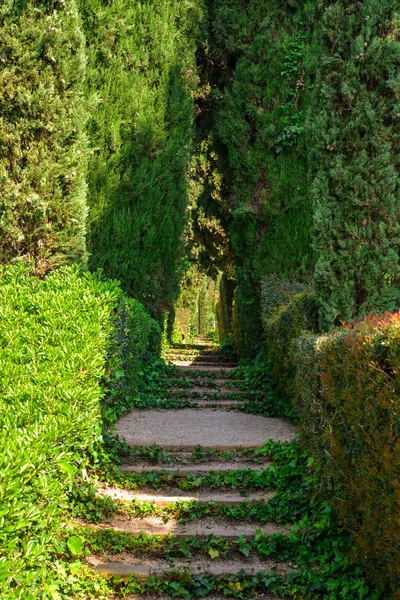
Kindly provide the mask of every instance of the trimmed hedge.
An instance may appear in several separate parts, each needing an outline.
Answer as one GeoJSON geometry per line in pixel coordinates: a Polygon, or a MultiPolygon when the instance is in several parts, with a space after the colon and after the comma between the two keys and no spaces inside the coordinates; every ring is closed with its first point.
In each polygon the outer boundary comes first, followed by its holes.
{"type": "Polygon", "coordinates": [[[279,277],[275,275],[270,275],[263,278],[261,285],[262,318],[264,322],[275,315],[282,307],[288,305],[296,295],[311,291],[309,287],[302,283],[297,281],[291,281],[279,277]]]}
{"type": "Polygon", "coordinates": [[[307,331],[316,333],[319,331],[318,324],[319,318],[317,301],[310,288],[299,282],[285,280],[274,275],[263,278],[261,289],[262,309],[262,319],[265,344],[267,349],[269,366],[278,390],[289,402],[293,402],[296,396],[295,381],[295,341],[301,333],[307,331]]]}
{"type": "MultiPolygon", "coordinates": [[[[66,506],[67,496],[77,478],[84,476],[86,465],[96,457],[102,443],[101,402],[105,394],[105,382],[114,389],[116,380],[121,391],[124,381],[137,381],[140,376],[139,357],[146,351],[157,328],[138,302],[126,299],[116,281],[101,281],[98,276],[85,274],[81,276],[77,268],[65,267],[52,273],[44,280],[31,276],[27,267],[0,268],[0,536],[0,584],[2,600],[58,597],[55,582],[53,554],[62,511],[66,506]]],[[[111,391],[107,415],[110,421],[114,416],[111,391]]]]}
{"type": "Polygon", "coordinates": [[[400,579],[400,403],[400,313],[371,316],[361,321],[347,325],[325,336],[304,335],[299,339],[296,359],[298,400],[297,406],[302,424],[302,439],[320,465],[324,492],[337,509],[343,526],[353,534],[358,562],[363,562],[372,580],[385,589],[385,597],[399,597],[400,579]]]}
{"type": "Polygon", "coordinates": [[[278,389],[288,400],[292,401],[296,399],[295,370],[296,339],[303,331],[318,332],[318,325],[319,321],[318,306],[315,296],[310,292],[294,295],[291,302],[275,311],[274,315],[263,322],[269,361],[271,365],[271,372],[275,379],[278,389]]]}

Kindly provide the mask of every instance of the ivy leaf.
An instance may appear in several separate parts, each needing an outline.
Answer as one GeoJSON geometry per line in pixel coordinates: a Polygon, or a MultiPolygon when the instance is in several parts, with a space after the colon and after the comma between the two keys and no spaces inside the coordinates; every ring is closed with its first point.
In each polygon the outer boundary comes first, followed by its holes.
{"type": "Polygon", "coordinates": [[[70,551],[74,556],[78,556],[81,555],[83,549],[83,545],[81,540],[78,536],[74,536],[70,538],[69,538],[67,542],[67,545],[70,551]]]}
{"type": "Polygon", "coordinates": [[[219,551],[211,548],[211,549],[208,550],[208,553],[211,558],[213,560],[219,556],[219,551]]]}

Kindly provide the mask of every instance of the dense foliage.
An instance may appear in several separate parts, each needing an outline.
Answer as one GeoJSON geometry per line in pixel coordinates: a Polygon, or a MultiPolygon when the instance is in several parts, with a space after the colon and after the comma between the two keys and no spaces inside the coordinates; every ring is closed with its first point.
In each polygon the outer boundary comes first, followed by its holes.
{"type": "Polygon", "coordinates": [[[277,278],[271,278],[269,282],[271,305],[276,307],[264,317],[266,350],[248,367],[241,367],[249,390],[253,384],[266,393],[257,397],[257,410],[262,414],[270,414],[272,401],[273,411],[301,423],[301,445],[310,452],[315,462],[319,493],[329,504],[341,527],[351,535],[354,545],[351,558],[362,564],[370,579],[382,592],[382,597],[397,598],[400,581],[398,545],[399,535],[398,526],[400,510],[398,488],[400,470],[399,457],[399,379],[400,317],[398,312],[366,317],[334,330],[328,334],[318,335],[318,308],[313,293],[299,293],[299,285],[295,283],[291,297],[287,281],[281,287],[281,305],[278,306],[279,290],[277,278]]]}
{"type": "MultiPolygon", "coordinates": [[[[149,348],[159,349],[160,331],[149,312],[163,322],[170,310],[169,329],[178,341],[195,333],[206,334],[217,319],[221,340],[230,343],[234,332],[236,349],[241,356],[260,354],[252,367],[241,367],[248,399],[240,409],[302,420],[304,439],[321,469],[313,493],[322,490],[339,515],[364,564],[379,585],[399,588],[398,422],[399,314],[368,318],[319,337],[315,334],[370,312],[396,311],[400,304],[399,257],[399,114],[400,19],[397,0],[197,0],[31,0],[4,0],[0,8],[0,263],[28,262],[31,266],[0,268],[1,449],[0,576],[2,599],[57,596],[61,570],[55,578],[55,536],[68,495],[78,478],[77,497],[81,494],[86,465],[98,455],[103,423],[110,423],[132,406],[170,407],[172,399],[158,396],[164,385],[158,370],[144,372],[149,348]],[[102,281],[103,275],[83,276],[68,263],[88,264],[122,283],[102,281]],[[155,394],[138,398],[136,388],[141,377],[155,394]],[[178,317],[173,331],[173,303],[178,317]],[[215,304],[216,285],[221,293],[215,304]]],[[[303,494],[270,506],[270,515],[282,520],[300,515],[306,502],[303,494]]],[[[249,594],[261,590],[264,582],[256,580],[249,594]]],[[[212,385],[216,373],[202,374],[212,385]]],[[[184,518],[186,507],[176,507],[184,518]]]]}
{"type": "MultiPolygon", "coordinates": [[[[235,331],[238,349],[241,353],[256,352],[261,329],[260,281],[264,276],[273,273],[283,276],[305,277],[313,262],[310,246],[311,238],[312,210],[307,187],[307,150],[303,134],[313,79],[311,37],[312,23],[308,8],[294,8],[288,3],[279,2],[214,0],[210,2],[208,68],[211,90],[214,138],[225,188],[223,198],[228,217],[221,221],[227,228],[232,249],[237,287],[235,297],[235,331]]],[[[229,271],[222,265],[228,276],[229,271]]]]}
{"type": "Polygon", "coordinates": [[[170,0],[141,2],[82,0],[80,4],[87,41],[88,61],[88,94],[92,107],[89,123],[89,133],[92,149],[89,166],[90,241],[91,263],[93,268],[102,267],[107,276],[119,279],[127,292],[137,298],[154,314],[160,316],[163,311],[170,308],[177,295],[181,271],[180,265],[184,249],[182,237],[187,220],[186,210],[188,198],[186,174],[192,146],[194,109],[192,95],[196,87],[195,52],[201,11],[195,1],[181,3],[170,0]]]}
{"type": "Polygon", "coordinates": [[[309,335],[299,339],[296,380],[298,396],[297,406],[303,426],[302,438],[322,467],[321,472],[324,492],[338,511],[342,523],[354,536],[357,559],[364,562],[372,580],[390,585],[393,592],[400,587],[399,552],[399,481],[400,471],[399,448],[399,384],[400,317],[398,313],[371,317],[339,329],[326,336],[318,337],[309,335]]]}
{"type": "Polygon", "coordinates": [[[0,263],[21,260],[33,263],[35,272],[42,275],[55,267],[71,262],[86,263],[86,181],[87,143],[85,131],[85,73],[86,63],[83,34],[75,0],[18,2],[7,0],[0,6],[0,25],[1,35],[0,68],[1,77],[0,98],[0,263]]]}
{"type": "Polygon", "coordinates": [[[322,39],[316,91],[309,120],[313,210],[315,231],[314,244],[318,259],[315,271],[316,288],[321,306],[321,323],[326,328],[359,315],[374,311],[395,310],[400,304],[399,256],[400,252],[399,206],[399,165],[400,139],[398,125],[400,105],[399,97],[400,33],[399,4],[394,0],[366,0],[360,3],[342,1],[325,2],[317,35],[322,39]]]}
{"type": "MultiPolygon", "coordinates": [[[[84,478],[88,463],[95,461],[102,445],[102,415],[101,402],[105,394],[104,384],[108,382],[108,397],[115,398],[113,392],[119,380],[128,377],[132,393],[143,370],[137,359],[147,350],[149,331],[155,332],[156,327],[138,302],[126,299],[116,281],[101,282],[96,276],[80,276],[77,270],[67,267],[55,271],[43,281],[32,276],[26,267],[2,268],[0,280],[0,360],[2,367],[0,425],[0,485],[1,489],[0,530],[0,583],[2,600],[48,598],[57,592],[56,542],[62,511],[65,507],[68,494],[77,480],[84,478]],[[129,342],[128,353],[123,352],[129,342]]],[[[105,416],[112,420],[111,408],[108,404],[105,416]]]]}
{"type": "MultiPolygon", "coordinates": [[[[200,62],[202,75],[209,81],[208,103],[200,103],[200,114],[213,132],[212,139],[219,175],[217,191],[214,170],[209,173],[208,198],[201,197],[201,206],[209,216],[211,231],[217,214],[229,237],[237,286],[235,297],[237,347],[243,353],[255,353],[261,328],[260,284],[264,277],[272,274],[309,283],[314,276],[322,328],[366,312],[396,308],[399,304],[398,281],[398,143],[398,114],[399,21],[395,0],[369,0],[358,4],[344,1],[299,2],[210,0],[208,41],[200,62]]],[[[220,260],[219,267],[228,274],[226,261],[220,260]]]]}

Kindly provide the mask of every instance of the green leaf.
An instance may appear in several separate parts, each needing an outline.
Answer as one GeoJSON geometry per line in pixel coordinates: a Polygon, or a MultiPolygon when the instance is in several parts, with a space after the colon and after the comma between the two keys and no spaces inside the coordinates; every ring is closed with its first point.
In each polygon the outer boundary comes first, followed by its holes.
{"type": "Polygon", "coordinates": [[[72,537],[67,540],[67,545],[71,553],[75,556],[79,556],[82,554],[83,546],[82,541],[79,537],[75,536],[72,537]]]}
{"type": "Polygon", "coordinates": [[[211,548],[208,551],[209,556],[214,560],[216,558],[220,555],[219,551],[211,548]]]}
{"type": "Polygon", "coordinates": [[[58,464],[59,464],[61,471],[65,473],[70,475],[74,475],[76,472],[76,468],[67,461],[63,459],[64,460],[60,460],[58,464]]]}

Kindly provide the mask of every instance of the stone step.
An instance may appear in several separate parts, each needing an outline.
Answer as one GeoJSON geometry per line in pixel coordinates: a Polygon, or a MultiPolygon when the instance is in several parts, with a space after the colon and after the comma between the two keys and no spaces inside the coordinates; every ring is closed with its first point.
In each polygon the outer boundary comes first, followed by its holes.
{"type": "Polygon", "coordinates": [[[211,351],[216,351],[217,346],[208,344],[172,344],[170,348],[177,351],[184,350],[190,350],[188,351],[195,350],[204,352],[211,351]]]}
{"type": "Polygon", "coordinates": [[[236,366],[227,365],[220,363],[214,363],[202,364],[191,361],[173,360],[175,361],[171,361],[174,366],[180,367],[181,372],[190,371],[197,371],[199,372],[210,371],[214,372],[219,371],[229,373],[234,370],[236,366]]]}
{"type": "Polygon", "coordinates": [[[112,529],[116,531],[127,533],[137,539],[143,533],[161,537],[165,537],[170,535],[176,538],[183,539],[190,537],[205,538],[211,536],[218,537],[233,541],[241,537],[251,541],[257,531],[265,535],[282,534],[287,534],[290,530],[286,527],[271,523],[261,525],[257,522],[241,523],[232,523],[228,521],[210,518],[194,520],[184,524],[179,523],[175,518],[171,518],[165,523],[161,517],[152,516],[154,517],[132,518],[115,518],[111,520],[91,527],[97,529],[112,529]]]}
{"type": "MultiPolygon", "coordinates": [[[[235,405],[239,405],[242,403],[239,401],[233,401],[227,400],[229,401],[219,400],[193,399],[190,401],[195,403],[197,408],[204,409],[210,408],[210,410],[220,410],[222,409],[227,410],[231,408],[235,409],[235,405]]],[[[196,408],[194,407],[187,407],[190,408],[196,408]]]]}
{"type": "Polygon", "coordinates": [[[126,465],[121,465],[120,468],[121,472],[126,473],[131,473],[140,474],[152,472],[161,472],[180,476],[178,477],[184,478],[188,475],[199,475],[210,472],[223,473],[233,471],[242,470],[261,471],[267,469],[270,463],[263,463],[262,465],[255,463],[250,463],[243,461],[225,461],[227,462],[212,463],[206,462],[208,463],[180,466],[170,466],[150,465],[146,466],[126,465]]]}
{"type": "Polygon", "coordinates": [[[203,363],[209,363],[224,364],[228,365],[237,366],[237,361],[234,359],[228,359],[221,357],[217,355],[200,355],[178,354],[175,353],[173,354],[170,353],[166,355],[165,360],[170,361],[187,361],[203,363]]]}
{"type": "Polygon", "coordinates": [[[238,398],[204,396],[192,395],[194,396],[180,395],[176,396],[172,395],[166,398],[168,401],[183,402],[188,402],[199,405],[203,406],[212,405],[217,407],[224,407],[232,405],[240,405],[247,400],[246,399],[245,395],[242,399],[238,398]]]}
{"type": "Polygon", "coordinates": [[[178,385],[174,385],[169,392],[174,393],[176,392],[180,394],[185,393],[192,395],[200,394],[205,396],[209,394],[237,394],[241,396],[246,396],[247,391],[243,391],[237,388],[233,388],[224,386],[213,387],[207,384],[201,385],[196,384],[195,386],[189,387],[179,387],[178,385]]]}
{"type": "Polygon", "coordinates": [[[252,504],[260,502],[266,502],[275,495],[271,492],[250,492],[243,495],[238,491],[209,490],[205,489],[187,492],[186,493],[178,488],[168,488],[162,492],[154,491],[146,491],[136,490],[134,491],[111,487],[98,490],[101,497],[108,497],[128,502],[153,502],[157,507],[164,508],[179,502],[193,502],[223,504],[235,506],[244,502],[252,504]]]}
{"type": "Polygon", "coordinates": [[[238,411],[217,411],[209,409],[193,409],[135,410],[119,420],[116,424],[116,433],[125,440],[130,447],[144,447],[156,444],[168,451],[193,451],[199,445],[217,450],[230,450],[263,446],[267,439],[278,441],[291,441],[296,433],[296,428],[282,419],[242,413],[238,411]]]}
{"type": "Polygon", "coordinates": [[[214,349],[201,349],[197,350],[191,349],[178,349],[170,348],[166,354],[167,355],[191,356],[205,356],[203,357],[212,356],[221,359],[227,358],[228,359],[232,359],[235,357],[229,356],[224,356],[214,349]]]}
{"type": "Polygon", "coordinates": [[[213,467],[228,465],[231,470],[236,470],[238,464],[245,465],[245,469],[253,465],[262,468],[267,466],[271,463],[268,457],[258,457],[255,462],[253,458],[244,456],[235,456],[235,450],[230,450],[227,457],[216,455],[213,448],[210,449],[201,447],[201,452],[185,451],[168,452],[168,456],[165,460],[157,458],[152,459],[138,456],[124,456],[123,464],[126,466],[147,467],[154,467],[161,470],[165,467],[170,467],[176,469],[181,467],[201,465],[206,464],[213,467]]]}
{"type": "MultiPolygon", "coordinates": [[[[169,453],[171,460],[184,461],[192,461],[193,451],[185,451],[177,450],[169,453]]],[[[211,450],[211,455],[212,457],[214,448],[205,448],[201,445],[200,449],[204,452],[198,456],[206,456],[206,452],[211,450]]],[[[131,458],[135,461],[135,465],[147,460],[144,458],[139,458],[135,456],[131,458]]],[[[242,462],[249,463],[255,462],[250,458],[248,459],[239,457],[237,460],[242,462]]],[[[222,461],[217,458],[216,459],[210,458],[206,460],[209,463],[215,462],[219,463],[222,461]]],[[[145,464],[154,465],[149,458],[149,462],[145,464]]],[[[260,456],[259,461],[267,460],[260,456]]],[[[170,466],[170,463],[167,462],[166,466],[170,466]]],[[[234,464],[236,464],[236,459],[234,459],[234,464]]],[[[236,447],[233,452],[237,450],[236,447]]],[[[199,448],[197,445],[196,449],[199,448]]],[[[161,449],[164,450],[163,446],[161,449]]],[[[225,463],[225,459],[223,459],[225,463]]],[[[228,461],[232,459],[228,459],[228,461]]]]}
{"type": "Polygon", "coordinates": [[[240,558],[234,560],[214,559],[175,560],[173,568],[167,560],[150,558],[134,559],[126,552],[109,558],[105,556],[88,556],[85,561],[100,573],[125,577],[135,575],[137,580],[144,581],[153,576],[162,579],[167,579],[176,575],[176,570],[189,570],[194,576],[206,573],[216,576],[240,573],[244,575],[251,576],[261,572],[283,575],[294,570],[284,563],[279,563],[269,560],[262,560],[253,556],[240,558]]]}
{"type": "MultiPolygon", "coordinates": [[[[210,451],[215,450],[216,452],[229,451],[233,451],[248,450],[254,448],[261,448],[264,444],[256,445],[252,444],[244,445],[234,445],[230,444],[226,445],[216,445],[210,446],[201,446],[204,451],[210,451]]],[[[180,453],[184,453],[189,455],[193,452],[198,448],[198,444],[195,445],[191,444],[184,445],[182,444],[162,444],[162,450],[178,455],[180,453]]],[[[138,446],[134,445],[129,446],[134,450],[137,450],[143,447],[143,445],[138,446]]],[[[144,444],[145,447],[152,445],[152,443],[144,444]]]]}

